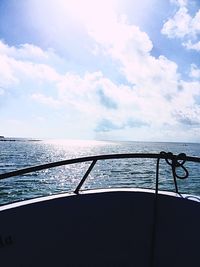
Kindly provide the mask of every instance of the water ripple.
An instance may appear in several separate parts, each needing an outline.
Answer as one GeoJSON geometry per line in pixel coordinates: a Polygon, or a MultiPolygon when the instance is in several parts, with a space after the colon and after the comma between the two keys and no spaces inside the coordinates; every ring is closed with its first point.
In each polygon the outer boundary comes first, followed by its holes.
{"type": "MultiPolygon", "coordinates": [[[[26,167],[72,158],[102,154],[121,153],[158,153],[161,151],[170,151],[177,154],[182,152],[192,156],[200,156],[200,144],[189,144],[186,146],[180,143],[153,143],[131,142],[111,142],[89,141],[85,142],[55,141],[47,142],[0,142],[0,173],[7,172],[26,167]]],[[[28,174],[22,176],[0,181],[0,204],[41,196],[70,191],[74,190],[89,166],[88,162],[80,164],[60,167],[28,174]]],[[[97,162],[94,169],[88,178],[83,188],[138,187],[151,188],[155,188],[155,180],[156,160],[146,159],[127,159],[123,160],[110,160],[97,162]]],[[[182,181],[177,181],[181,192],[200,195],[200,165],[193,163],[187,164],[190,175],[189,179],[182,181]]],[[[161,189],[168,190],[174,190],[174,186],[170,168],[165,163],[161,161],[159,185],[161,189]]]]}

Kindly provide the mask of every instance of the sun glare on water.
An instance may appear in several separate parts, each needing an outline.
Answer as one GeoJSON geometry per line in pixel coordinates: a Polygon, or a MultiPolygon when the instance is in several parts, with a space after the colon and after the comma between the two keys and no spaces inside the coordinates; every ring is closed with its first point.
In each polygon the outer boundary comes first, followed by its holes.
{"type": "Polygon", "coordinates": [[[83,147],[81,148],[88,147],[99,146],[103,146],[107,144],[111,144],[112,143],[108,141],[104,141],[88,140],[84,140],[66,139],[57,139],[53,140],[49,140],[45,141],[45,143],[52,144],[57,146],[68,147],[83,147]]]}

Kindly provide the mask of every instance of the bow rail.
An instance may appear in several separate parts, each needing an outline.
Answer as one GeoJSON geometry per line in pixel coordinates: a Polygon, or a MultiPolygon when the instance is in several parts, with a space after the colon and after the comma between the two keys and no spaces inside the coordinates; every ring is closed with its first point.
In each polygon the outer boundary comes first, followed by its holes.
{"type": "Polygon", "coordinates": [[[183,153],[176,155],[169,152],[162,152],[158,153],[134,153],[112,154],[107,154],[103,155],[91,156],[84,157],[65,160],[49,163],[21,169],[1,174],[0,175],[0,180],[25,174],[61,166],[86,162],[92,162],[79,183],[74,192],[74,193],[78,194],[82,186],[97,162],[97,161],[115,159],[132,159],[130,158],[139,159],[157,159],[156,174],[156,193],[158,193],[159,169],[159,164],[161,159],[165,160],[167,164],[171,166],[173,178],[174,179],[175,189],[176,193],[178,193],[178,188],[176,178],[183,179],[188,178],[189,174],[184,164],[186,162],[193,162],[200,163],[200,158],[197,157],[187,156],[183,153]],[[176,168],[182,168],[184,172],[183,176],[178,175],[176,172],[176,168]]]}

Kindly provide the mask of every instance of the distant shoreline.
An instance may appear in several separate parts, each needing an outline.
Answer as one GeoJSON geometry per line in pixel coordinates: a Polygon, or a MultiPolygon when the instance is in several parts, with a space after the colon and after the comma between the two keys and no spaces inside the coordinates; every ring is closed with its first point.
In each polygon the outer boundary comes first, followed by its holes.
{"type": "Polygon", "coordinates": [[[30,139],[26,138],[14,138],[10,137],[10,138],[8,137],[0,136],[0,142],[9,142],[7,141],[14,142],[18,141],[23,142],[28,142],[43,141],[40,139],[36,139],[32,138],[34,139],[28,138],[30,139]]]}

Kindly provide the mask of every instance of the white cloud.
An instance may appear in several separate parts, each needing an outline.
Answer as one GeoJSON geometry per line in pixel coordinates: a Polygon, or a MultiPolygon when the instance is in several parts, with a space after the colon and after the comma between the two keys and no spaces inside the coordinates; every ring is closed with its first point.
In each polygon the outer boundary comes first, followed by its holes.
{"type": "MultiPolygon", "coordinates": [[[[31,104],[40,103],[44,110],[47,105],[49,114],[34,114],[45,118],[45,122],[49,121],[46,116],[61,118],[62,125],[58,127],[59,132],[61,128],[72,129],[80,135],[85,131],[99,131],[99,135],[114,136],[141,139],[163,138],[167,135],[172,138],[188,123],[195,131],[200,111],[199,107],[196,103],[195,96],[200,95],[199,85],[196,81],[188,82],[181,80],[177,64],[161,54],[158,58],[151,55],[153,44],[148,35],[138,27],[129,23],[125,16],[119,16],[107,9],[103,21],[101,11],[96,19],[92,16],[82,17],[95,46],[95,54],[102,53],[114,62],[124,76],[127,85],[116,83],[104,75],[101,71],[92,72],[86,71],[81,75],[74,69],[61,73],[54,62],[56,54],[49,50],[45,51],[38,47],[27,44],[16,47],[11,47],[0,41],[0,76],[11,89],[15,82],[18,91],[26,99],[32,100],[31,104]]],[[[193,65],[191,69],[191,78],[197,78],[199,74],[197,67],[193,65]]],[[[178,24],[179,34],[183,34],[185,28],[178,24]]],[[[184,5],[185,1],[178,1],[179,4],[184,5]]],[[[185,9],[186,18],[187,13],[185,9]]]]}
{"type": "Polygon", "coordinates": [[[168,19],[164,24],[162,29],[161,32],[166,35],[170,38],[181,38],[182,41],[183,39],[182,45],[186,47],[188,49],[192,49],[198,51],[200,51],[200,40],[199,42],[200,34],[200,10],[198,10],[194,16],[193,16],[189,14],[188,3],[187,1],[182,1],[178,0],[180,1],[175,1],[179,8],[178,10],[173,17],[168,19]]]}
{"type": "Polygon", "coordinates": [[[3,88],[0,88],[0,97],[2,94],[3,96],[5,92],[3,88]]]}
{"type": "Polygon", "coordinates": [[[192,30],[190,26],[191,26],[192,17],[188,14],[188,9],[185,7],[180,7],[180,8],[175,14],[173,18],[168,19],[168,21],[164,24],[161,32],[171,38],[173,38],[177,37],[181,38],[191,33],[192,30]]]}
{"type": "Polygon", "coordinates": [[[11,65],[10,67],[10,62],[8,57],[5,55],[0,53],[0,85],[3,87],[7,87],[9,85],[17,84],[18,80],[15,76],[13,72],[11,65]]]}
{"type": "Polygon", "coordinates": [[[131,84],[135,85],[141,89],[141,91],[143,87],[145,91],[150,90],[157,93],[157,90],[163,90],[169,93],[171,87],[174,92],[174,87],[178,78],[177,67],[176,63],[169,60],[165,57],[161,56],[158,58],[151,56],[151,52],[153,45],[150,39],[146,33],[141,31],[137,26],[128,24],[126,17],[117,17],[116,14],[111,17],[107,17],[103,20],[106,26],[104,31],[100,27],[98,23],[94,24],[90,24],[89,31],[90,36],[95,40],[98,46],[98,51],[102,51],[106,54],[112,57],[112,59],[119,63],[121,67],[121,71],[125,77],[131,84]],[[147,86],[150,87],[146,90],[147,86]]]}
{"type": "Polygon", "coordinates": [[[186,132],[194,133],[195,134],[197,129],[199,129],[200,125],[200,98],[199,100],[200,94],[200,86],[199,82],[186,82],[182,81],[181,86],[182,84],[182,89],[179,94],[179,97],[176,98],[172,104],[173,105],[172,114],[176,123],[176,125],[181,125],[183,130],[186,132]]]}
{"type": "MultiPolygon", "coordinates": [[[[138,130],[138,136],[142,135],[144,138],[144,132],[151,128],[150,134],[152,138],[153,131],[161,131],[163,136],[167,131],[173,139],[173,128],[180,132],[183,122],[173,114],[178,113],[177,105],[188,115],[188,109],[193,113],[193,120],[198,114],[199,107],[195,105],[195,96],[200,94],[200,89],[198,83],[181,81],[181,77],[178,71],[178,67],[176,63],[161,55],[158,58],[152,57],[151,52],[153,45],[147,34],[134,25],[130,25],[125,17],[118,17],[114,15],[110,17],[105,17],[104,22],[106,26],[103,32],[98,23],[94,24],[89,24],[88,28],[90,36],[96,41],[98,49],[95,49],[97,53],[101,51],[120,64],[122,73],[131,86],[123,87],[117,86],[104,78],[104,90],[106,89],[105,84],[109,84],[109,93],[113,92],[112,98],[117,103],[118,109],[113,113],[109,111],[107,119],[110,119],[117,130],[111,130],[112,134],[125,130],[127,126],[123,129],[122,125],[128,125],[125,123],[127,118],[133,118],[137,121],[142,121],[147,124],[138,130]],[[167,123],[169,127],[164,127],[167,123]]],[[[182,9],[184,20],[183,25],[179,23],[179,34],[184,35],[185,30],[188,26],[187,22],[190,18],[185,7],[187,1],[179,1],[178,4],[182,5],[182,9]]],[[[197,17],[189,23],[193,24],[193,34],[197,34],[197,25],[194,23],[197,17]]],[[[132,132],[131,127],[128,127],[129,131],[132,132]]],[[[190,29],[188,28],[188,34],[190,34],[190,29]]],[[[134,128],[134,133],[137,131],[134,128]]]]}
{"type": "Polygon", "coordinates": [[[133,103],[136,107],[137,97],[133,95],[132,88],[125,86],[119,86],[109,80],[110,79],[105,78],[101,72],[97,72],[95,73],[87,73],[82,77],[76,74],[67,73],[63,78],[61,82],[58,86],[59,98],[62,103],[68,107],[70,106],[78,112],[83,113],[91,120],[96,122],[101,121],[102,118],[106,118],[112,121],[116,124],[122,125],[132,113],[132,107],[133,103]],[[103,93],[103,99],[101,98],[103,93]]]}
{"type": "Polygon", "coordinates": [[[48,54],[46,53],[40,48],[31,44],[23,44],[18,47],[10,46],[9,46],[2,41],[0,41],[0,52],[9,56],[16,59],[25,60],[27,61],[28,60],[34,61],[35,59],[39,60],[41,59],[43,60],[48,58],[48,54]]]}
{"type": "Polygon", "coordinates": [[[188,0],[171,0],[171,3],[175,4],[179,6],[186,6],[188,4],[188,0]]]}
{"type": "Polygon", "coordinates": [[[190,39],[188,42],[184,43],[183,42],[183,46],[187,48],[189,50],[196,50],[198,53],[200,50],[200,41],[196,42],[197,43],[192,43],[190,39]]]}
{"type": "Polygon", "coordinates": [[[190,73],[190,77],[200,79],[200,69],[194,64],[192,64],[191,67],[190,73]]]}
{"type": "Polygon", "coordinates": [[[44,84],[49,83],[55,83],[60,80],[60,75],[51,65],[51,58],[47,63],[45,59],[52,57],[54,61],[54,56],[51,51],[44,51],[40,48],[35,46],[26,44],[19,47],[8,46],[4,42],[0,41],[0,86],[7,89],[4,91],[18,91],[22,90],[22,87],[26,87],[26,90],[35,86],[32,90],[36,90],[44,84]]]}
{"type": "MultiPolygon", "coordinates": [[[[89,32],[90,34],[95,40],[104,53],[112,57],[112,59],[120,63],[121,71],[124,75],[127,81],[132,84],[132,89],[129,86],[130,94],[127,98],[130,105],[129,115],[138,118],[144,118],[147,123],[157,124],[162,124],[165,120],[170,121],[170,106],[169,99],[177,96],[179,76],[176,63],[169,60],[163,56],[156,58],[150,55],[153,45],[147,34],[134,25],[130,25],[125,18],[119,18],[115,15],[112,19],[110,24],[109,17],[107,23],[106,32],[103,32],[93,24],[89,32]],[[158,113],[162,114],[158,119],[158,113]]],[[[127,117],[128,112],[126,114],[127,117]]]]}
{"type": "Polygon", "coordinates": [[[38,93],[38,94],[36,93],[34,94],[33,95],[32,93],[31,98],[34,100],[45,105],[47,105],[54,108],[58,108],[60,105],[60,101],[56,100],[52,97],[50,96],[46,96],[42,94],[38,93]]]}

